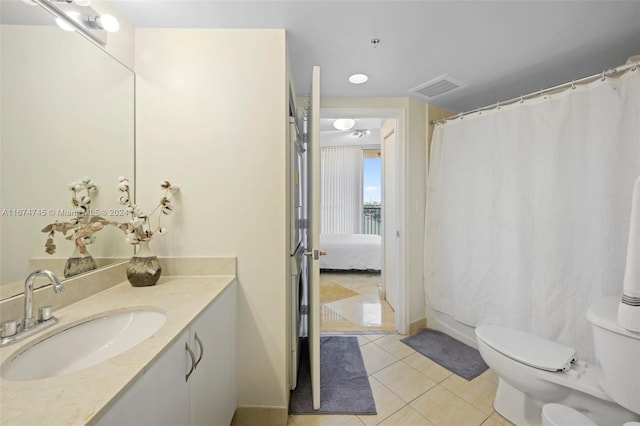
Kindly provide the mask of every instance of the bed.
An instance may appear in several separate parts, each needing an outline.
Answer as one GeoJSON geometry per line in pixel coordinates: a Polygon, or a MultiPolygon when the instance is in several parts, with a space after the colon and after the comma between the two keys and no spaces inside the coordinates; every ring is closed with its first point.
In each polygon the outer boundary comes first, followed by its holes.
{"type": "Polygon", "coordinates": [[[320,250],[325,251],[326,255],[320,257],[320,268],[328,270],[381,270],[382,253],[381,242],[381,236],[377,235],[359,234],[320,234],[320,250]]]}

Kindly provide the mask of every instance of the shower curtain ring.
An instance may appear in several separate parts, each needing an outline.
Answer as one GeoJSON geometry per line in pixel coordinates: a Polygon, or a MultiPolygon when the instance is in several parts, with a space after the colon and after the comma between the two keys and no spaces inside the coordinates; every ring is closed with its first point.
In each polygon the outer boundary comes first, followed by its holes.
{"type": "Polygon", "coordinates": [[[523,95],[521,95],[520,98],[520,103],[523,103],[523,95]]]}
{"type": "Polygon", "coordinates": [[[635,61],[631,69],[632,71],[636,71],[637,69],[637,67],[638,63],[636,62],[635,61]]]}
{"type": "Polygon", "coordinates": [[[572,80],[571,87],[572,89],[576,89],[575,80],[572,80]]]}
{"type": "Polygon", "coordinates": [[[605,71],[603,71],[601,77],[601,81],[605,81],[606,79],[605,75],[605,71]]]}

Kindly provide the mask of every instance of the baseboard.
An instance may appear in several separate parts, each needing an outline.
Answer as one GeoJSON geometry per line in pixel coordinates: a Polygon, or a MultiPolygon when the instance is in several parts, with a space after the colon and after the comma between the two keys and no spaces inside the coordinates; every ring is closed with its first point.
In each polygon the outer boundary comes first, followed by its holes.
{"type": "Polygon", "coordinates": [[[427,326],[427,322],[426,318],[424,318],[410,323],[409,328],[409,335],[413,335],[427,326]]]}
{"type": "Polygon", "coordinates": [[[288,422],[288,409],[283,407],[244,406],[242,407],[237,407],[232,421],[231,426],[286,426],[288,422]]]}

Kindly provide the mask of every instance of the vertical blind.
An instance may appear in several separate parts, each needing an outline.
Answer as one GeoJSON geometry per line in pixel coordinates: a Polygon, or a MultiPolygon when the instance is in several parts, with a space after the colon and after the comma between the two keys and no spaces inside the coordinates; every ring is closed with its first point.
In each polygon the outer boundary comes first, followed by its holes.
{"type": "Polygon", "coordinates": [[[320,233],[325,234],[349,234],[360,233],[362,217],[362,149],[358,147],[326,147],[321,149],[321,214],[320,233]]]}

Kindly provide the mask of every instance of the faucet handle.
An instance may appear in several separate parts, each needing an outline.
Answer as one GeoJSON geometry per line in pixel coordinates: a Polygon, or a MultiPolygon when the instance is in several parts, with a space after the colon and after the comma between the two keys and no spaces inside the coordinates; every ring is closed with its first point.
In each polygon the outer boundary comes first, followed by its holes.
{"type": "Polygon", "coordinates": [[[51,319],[53,315],[53,306],[43,306],[38,309],[38,318],[39,322],[43,322],[51,319]]]}
{"type": "Polygon", "coordinates": [[[5,337],[10,337],[16,335],[18,330],[18,321],[14,320],[10,320],[1,324],[0,329],[0,337],[4,338],[5,337]]]}

